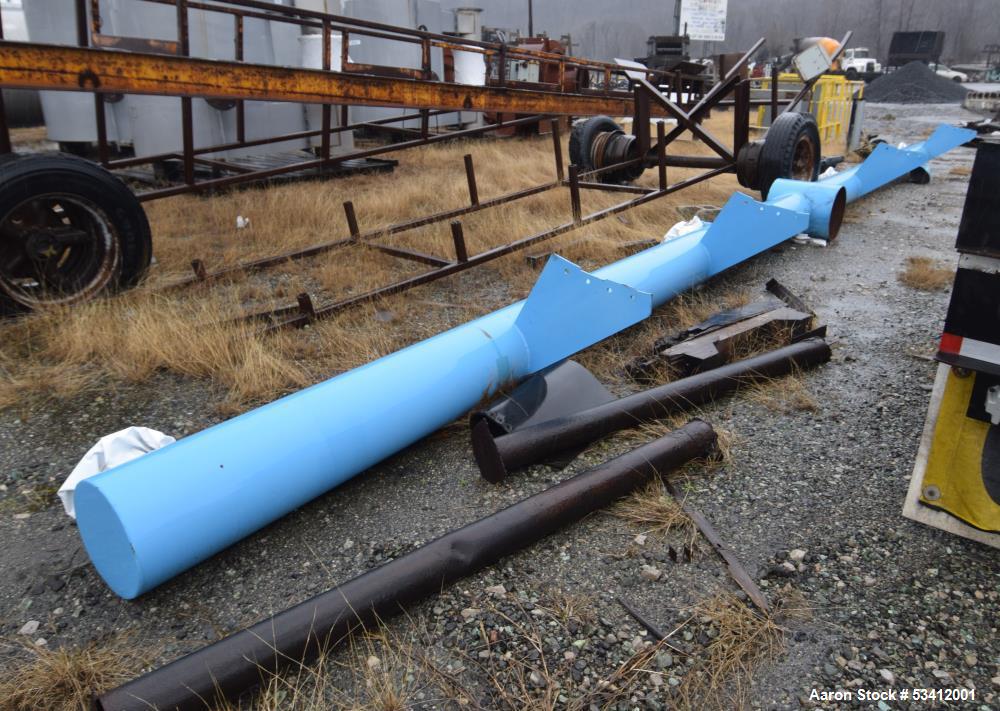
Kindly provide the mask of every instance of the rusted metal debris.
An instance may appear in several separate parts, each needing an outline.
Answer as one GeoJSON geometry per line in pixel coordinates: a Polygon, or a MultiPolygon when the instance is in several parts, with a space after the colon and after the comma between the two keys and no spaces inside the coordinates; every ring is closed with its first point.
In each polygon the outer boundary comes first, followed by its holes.
{"type": "Polygon", "coordinates": [[[664,485],[669,493],[688,516],[720,557],[725,561],[730,575],[759,610],[766,614],[770,614],[770,606],[766,597],[754,581],[733,551],[724,543],[709,521],[700,511],[678,494],[677,490],[668,480],[664,480],[664,485]]]}
{"type": "Polygon", "coordinates": [[[194,711],[217,699],[234,699],[259,685],[262,679],[287,667],[312,661],[320,652],[345,640],[352,632],[383,620],[448,585],[525,547],[603,507],[690,460],[710,454],[716,445],[716,434],[709,424],[695,419],[675,431],[476,522],[448,534],[382,566],[149,673],[98,697],[96,707],[102,711],[137,711],[152,708],[194,711]]]}
{"type": "Polygon", "coordinates": [[[809,338],[798,343],[701,373],[617,400],[506,433],[492,425],[489,419],[474,413],[472,425],[473,451],[483,477],[495,483],[504,479],[508,473],[559,455],[565,451],[583,447],[600,438],[619,430],[637,427],[643,423],[688,410],[763,379],[778,377],[828,361],[831,353],[828,345],[820,338],[809,338]]]}
{"type": "Polygon", "coordinates": [[[637,382],[651,382],[660,366],[667,365],[672,372],[681,377],[710,369],[731,361],[739,350],[761,343],[783,345],[811,336],[825,336],[825,328],[813,329],[815,316],[803,300],[773,278],[765,284],[769,296],[742,306],[717,312],[707,319],[691,327],[659,339],[654,343],[651,356],[640,356],[626,365],[625,370],[637,382]]]}

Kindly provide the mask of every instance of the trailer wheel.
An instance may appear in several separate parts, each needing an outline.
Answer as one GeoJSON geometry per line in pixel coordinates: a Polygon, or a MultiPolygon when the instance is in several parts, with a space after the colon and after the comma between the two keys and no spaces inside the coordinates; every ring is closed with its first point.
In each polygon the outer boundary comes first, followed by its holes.
{"type": "Polygon", "coordinates": [[[132,191],[114,175],[92,162],[65,154],[10,155],[0,157],[0,312],[12,313],[49,305],[69,304],[89,299],[104,291],[134,286],[144,274],[150,263],[152,251],[150,230],[144,211],[132,191]]]}
{"type": "Polygon", "coordinates": [[[759,155],[758,173],[759,189],[765,200],[772,182],[780,177],[806,181],[815,181],[818,177],[821,158],[820,138],[815,118],[810,113],[786,112],[776,118],[766,133],[759,155]]]}
{"type": "MultiPolygon", "coordinates": [[[[571,163],[577,165],[585,172],[591,171],[605,166],[639,157],[633,154],[635,143],[634,137],[625,133],[614,120],[607,116],[595,116],[574,123],[570,134],[569,153],[571,163]]],[[[618,184],[633,181],[645,171],[645,166],[640,164],[622,169],[603,173],[596,177],[600,182],[618,184]]]]}

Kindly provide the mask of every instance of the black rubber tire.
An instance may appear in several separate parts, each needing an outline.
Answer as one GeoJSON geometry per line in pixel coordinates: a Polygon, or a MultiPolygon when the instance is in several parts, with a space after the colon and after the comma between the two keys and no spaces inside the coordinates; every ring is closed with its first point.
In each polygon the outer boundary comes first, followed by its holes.
{"type": "Polygon", "coordinates": [[[962,82],[961,78],[959,77],[953,77],[952,80],[957,83],[961,84],[962,82]]]}
{"type": "Polygon", "coordinates": [[[856,69],[850,67],[845,73],[845,78],[851,81],[855,81],[858,79],[859,75],[856,69]]]}
{"type": "Polygon", "coordinates": [[[800,148],[800,143],[807,141],[811,142],[812,168],[809,175],[799,177],[813,182],[818,178],[821,159],[821,149],[819,133],[815,118],[810,113],[784,112],[774,121],[766,133],[759,161],[759,174],[760,192],[765,200],[772,183],[778,178],[795,178],[795,163],[797,150],[805,150],[808,146],[804,145],[800,148]]]}
{"type": "MultiPolygon", "coordinates": [[[[95,206],[102,213],[103,221],[116,243],[118,251],[117,262],[103,289],[114,290],[131,287],[138,283],[147,271],[152,257],[152,239],[147,217],[140,203],[130,188],[114,175],[95,163],[79,157],[62,153],[40,154],[8,154],[0,157],[0,225],[4,222],[10,212],[32,196],[55,193],[77,196],[95,206]]],[[[0,311],[23,311],[27,307],[0,291],[0,311]]]]}
{"type": "Polygon", "coordinates": [[[621,131],[620,126],[610,117],[601,115],[577,121],[573,125],[570,136],[569,147],[569,155],[571,163],[577,165],[584,171],[590,171],[596,167],[593,163],[590,149],[597,133],[621,131]]]}
{"type": "MultiPolygon", "coordinates": [[[[597,134],[605,132],[612,132],[623,133],[621,128],[611,117],[600,115],[577,121],[573,124],[570,135],[569,148],[569,155],[571,164],[577,165],[583,173],[597,168],[592,159],[591,148],[597,134]]],[[[603,173],[596,177],[599,182],[614,184],[626,183],[636,179],[644,170],[644,166],[640,165],[635,168],[603,173]]]]}

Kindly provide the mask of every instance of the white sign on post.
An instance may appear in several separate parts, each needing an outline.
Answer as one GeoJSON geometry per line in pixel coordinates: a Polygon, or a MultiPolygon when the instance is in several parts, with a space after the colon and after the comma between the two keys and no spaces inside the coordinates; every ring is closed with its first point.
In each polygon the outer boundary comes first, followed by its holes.
{"type": "Polygon", "coordinates": [[[727,6],[727,0],[682,0],[680,18],[680,33],[688,35],[691,40],[715,41],[725,41],[727,6]]]}

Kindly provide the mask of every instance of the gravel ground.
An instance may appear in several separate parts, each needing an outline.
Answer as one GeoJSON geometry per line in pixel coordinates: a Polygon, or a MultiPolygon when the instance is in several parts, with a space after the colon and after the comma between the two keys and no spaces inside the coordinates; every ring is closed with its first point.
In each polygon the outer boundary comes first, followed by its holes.
{"type": "MultiPolygon", "coordinates": [[[[745,398],[719,403],[704,415],[735,436],[731,463],[693,476],[688,495],[775,599],[799,593],[812,612],[785,620],[785,653],[757,670],[747,699],[752,708],[808,707],[811,690],[968,687],[977,690],[971,708],[1000,709],[1000,571],[997,551],[905,520],[900,513],[927,406],[935,365],[927,359],[941,330],[948,295],[910,290],[895,278],[907,256],[924,255],[955,264],[953,245],[973,153],[962,148],[933,163],[931,185],[894,185],[852,206],[838,240],[827,248],[786,244],[705,287],[712,294],[735,288],[759,288],[772,275],[806,300],[829,327],[835,355],[831,364],[803,376],[819,410],[781,412],[745,398]]],[[[51,497],[32,504],[18,492],[53,488],[100,435],[138,423],[182,437],[216,422],[200,384],[160,375],[148,383],[29,412],[0,412],[0,634],[10,640],[43,638],[50,647],[100,640],[127,629],[157,663],[175,658],[560,480],[631,446],[621,436],[593,448],[565,472],[538,466],[495,487],[479,479],[464,426],[451,426],[134,602],[117,600],[88,565],[76,531],[51,497]],[[28,638],[18,632],[30,620],[40,623],[28,638]]],[[[442,697],[466,697],[485,708],[504,708],[516,692],[534,698],[579,698],[620,708],[663,708],[691,683],[720,627],[703,611],[640,665],[630,684],[613,673],[648,644],[648,638],[616,601],[622,596],[663,629],[672,631],[692,616],[691,606],[734,586],[705,543],[690,561],[674,561],[670,549],[682,547],[679,534],[635,540],[640,531],[601,513],[442,592],[388,627],[392,635],[414,635],[436,671],[407,675],[412,701],[425,708],[451,707],[442,697]]],[[[868,105],[869,122],[891,143],[921,139],[936,123],[973,117],[956,106],[868,105]]],[[[941,708],[946,703],[892,703],[891,708],[941,708]]],[[[823,708],[875,707],[873,701],[823,704],[823,708]]],[[[349,696],[357,678],[337,677],[349,696]]],[[[10,646],[0,656],[21,654],[10,646]]]]}

